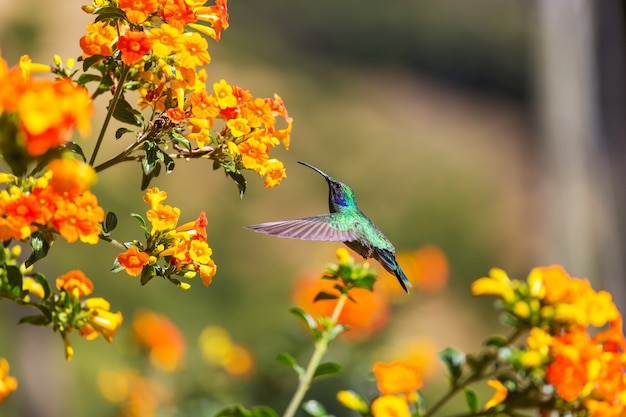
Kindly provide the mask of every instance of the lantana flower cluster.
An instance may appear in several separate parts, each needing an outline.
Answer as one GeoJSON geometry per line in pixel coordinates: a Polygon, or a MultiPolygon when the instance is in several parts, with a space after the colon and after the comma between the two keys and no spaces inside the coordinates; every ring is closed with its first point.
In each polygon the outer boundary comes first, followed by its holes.
{"type": "MultiPolygon", "coordinates": [[[[488,277],[480,278],[472,284],[473,295],[494,295],[499,297],[500,308],[507,314],[508,322],[517,329],[529,332],[524,347],[504,346],[499,354],[518,372],[533,377],[539,403],[552,403],[555,408],[570,412],[586,411],[588,416],[623,416],[626,412],[626,341],[623,333],[622,318],[608,291],[594,291],[587,279],[572,278],[560,265],[534,268],[525,282],[511,279],[500,269],[492,269],[488,277]],[[544,392],[543,386],[553,389],[544,392]]],[[[503,378],[502,382],[510,393],[530,389],[510,378],[503,378]]],[[[505,399],[501,407],[507,407],[505,399]]]]}
{"type": "Polygon", "coordinates": [[[149,231],[144,220],[139,216],[134,216],[141,222],[146,238],[146,244],[134,240],[125,252],[117,256],[113,271],[125,270],[131,276],[141,276],[141,281],[143,285],[156,276],[160,276],[166,278],[176,285],[187,290],[191,285],[172,276],[179,276],[189,279],[199,274],[205,287],[211,284],[217,268],[211,257],[213,251],[208,244],[206,231],[207,219],[203,211],[195,221],[177,226],[180,214],[179,208],[163,204],[167,197],[167,193],[156,188],[147,189],[143,200],[151,206],[146,215],[152,226],[149,231]]]}
{"type": "MultiPolygon", "coordinates": [[[[116,73],[120,83],[131,82],[139,94],[138,108],[150,110],[149,123],[144,123],[142,115],[135,111],[114,115],[118,119],[142,127],[136,134],[137,140],[124,157],[128,157],[141,144],[148,142],[144,170],[148,176],[153,172],[155,160],[150,154],[171,146],[182,158],[206,157],[213,160],[217,167],[222,166],[228,174],[236,180],[241,191],[245,191],[245,184],[238,171],[244,169],[252,170],[265,178],[265,187],[273,187],[286,177],[283,162],[269,156],[269,151],[281,142],[288,149],[292,123],[282,99],[277,95],[267,98],[254,98],[249,90],[228,83],[222,79],[207,90],[205,70],[198,68],[211,62],[207,42],[203,34],[219,42],[222,30],[229,28],[226,0],[218,0],[214,6],[204,6],[205,1],[194,0],[124,1],[113,2],[98,0],[84,10],[98,16],[95,22],[88,25],[86,34],[80,40],[85,66],[98,70],[102,75],[85,78],[84,82],[98,81],[100,86],[112,84],[106,80],[110,72],[116,73]],[[122,69],[112,66],[110,58],[120,57],[126,67],[122,69]],[[286,124],[281,128],[277,127],[277,117],[282,117],[286,124]],[[222,126],[215,126],[217,120],[221,120],[222,126]]],[[[173,165],[173,161],[162,155],[168,171],[173,165]]],[[[132,131],[120,129],[119,135],[132,131]]]]}

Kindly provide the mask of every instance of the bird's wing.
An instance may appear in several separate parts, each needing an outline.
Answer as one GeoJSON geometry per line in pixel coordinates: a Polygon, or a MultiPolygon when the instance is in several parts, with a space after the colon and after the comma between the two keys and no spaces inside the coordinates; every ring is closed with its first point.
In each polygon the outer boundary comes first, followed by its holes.
{"type": "Polygon", "coordinates": [[[247,228],[258,232],[280,237],[307,240],[330,241],[342,241],[340,242],[355,240],[356,238],[353,233],[347,230],[343,227],[332,224],[332,215],[327,214],[298,219],[281,221],[271,222],[248,226],[247,228]]]}

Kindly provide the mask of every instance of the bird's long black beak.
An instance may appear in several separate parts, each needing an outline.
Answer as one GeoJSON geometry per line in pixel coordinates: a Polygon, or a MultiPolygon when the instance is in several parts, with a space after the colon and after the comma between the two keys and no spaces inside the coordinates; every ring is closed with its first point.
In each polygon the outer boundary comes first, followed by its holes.
{"type": "Polygon", "coordinates": [[[325,179],[329,180],[332,178],[319,169],[307,163],[300,161],[297,162],[312,169],[322,175],[325,179]]]}

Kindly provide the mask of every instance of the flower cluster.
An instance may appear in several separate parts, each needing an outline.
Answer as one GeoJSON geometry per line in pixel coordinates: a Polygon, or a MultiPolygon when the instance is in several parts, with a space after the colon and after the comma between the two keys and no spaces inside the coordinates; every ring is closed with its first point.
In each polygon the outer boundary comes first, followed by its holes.
{"type": "MultiPolygon", "coordinates": [[[[588,416],[622,416],[626,411],[626,343],[622,327],[622,318],[608,292],[594,290],[587,279],[572,278],[560,265],[534,268],[525,282],[510,279],[505,272],[499,269],[492,269],[488,277],[480,278],[472,284],[473,295],[495,295],[499,297],[501,308],[507,315],[509,322],[519,330],[529,330],[525,345],[520,348],[507,347],[501,352],[511,366],[519,372],[533,376],[532,380],[537,384],[537,401],[544,403],[555,402],[551,395],[557,395],[561,401],[556,403],[561,409],[571,412],[586,410],[588,416]],[[554,394],[547,395],[541,389],[543,384],[553,388],[554,394]]],[[[512,380],[503,379],[509,391],[529,390],[529,386],[521,386],[512,380]]]]}
{"type": "Polygon", "coordinates": [[[121,324],[123,319],[121,312],[110,312],[110,302],[100,297],[84,298],[92,293],[94,287],[92,282],[81,270],[73,270],[61,276],[56,279],[56,286],[60,293],[51,298],[55,307],[51,310],[52,316],[53,328],[60,331],[65,343],[66,357],[69,361],[73,355],[73,349],[67,337],[74,329],[78,329],[80,336],[88,340],[93,340],[100,334],[107,342],[111,342],[115,333],[121,324]]]}
{"type": "MultiPolygon", "coordinates": [[[[86,68],[93,68],[101,73],[79,80],[84,84],[94,81],[99,83],[96,91],[119,88],[110,81],[110,74],[115,74],[119,84],[130,85],[139,92],[138,107],[150,110],[150,122],[144,123],[144,117],[126,102],[122,93],[116,96],[123,105],[113,116],[124,122],[141,127],[141,131],[136,133],[136,140],[119,159],[106,162],[102,167],[127,159],[134,152],[137,159],[142,158],[146,176],[158,176],[155,167],[159,160],[164,162],[168,171],[173,168],[173,157],[164,151],[170,146],[177,152],[174,157],[190,158],[205,157],[213,160],[216,167],[222,166],[237,183],[243,194],[246,182],[239,171],[243,169],[252,170],[265,178],[265,187],[274,187],[286,176],[282,162],[269,156],[270,150],[281,142],[288,149],[292,123],[281,97],[254,98],[249,90],[228,83],[224,80],[214,83],[211,90],[206,88],[207,73],[198,67],[211,63],[207,42],[201,33],[219,42],[222,30],[228,28],[227,0],[218,0],[214,6],[204,6],[205,0],[184,0],[118,1],[95,0],[93,5],[83,9],[98,16],[95,22],[88,25],[86,34],[80,41],[86,68]],[[282,129],[276,126],[278,117],[282,117],[286,123],[282,129]],[[118,55],[123,63],[122,68],[114,62],[118,55]],[[221,120],[222,126],[216,129],[215,120],[221,120]],[[145,152],[144,157],[137,157],[137,152],[145,152]]],[[[123,129],[118,132],[118,136],[131,131],[123,129]]]]}
{"type": "MultiPolygon", "coordinates": [[[[0,92],[0,148],[5,158],[10,155],[12,160],[7,160],[16,174],[24,174],[27,162],[30,158],[42,155],[52,148],[65,144],[69,141],[71,132],[76,128],[84,135],[90,132],[90,119],[93,109],[91,100],[86,89],[74,83],[68,77],[54,80],[31,78],[31,72],[51,72],[51,66],[39,64],[33,64],[27,55],[20,60],[20,65],[9,69],[5,61],[0,56],[0,82],[3,87],[0,92]]],[[[54,61],[61,61],[56,56],[54,61]]]]}
{"type": "Polygon", "coordinates": [[[176,285],[184,289],[190,288],[189,284],[172,277],[177,276],[188,278],[192,278],[199,274],[205,287],[211,284],[217,268],[211,257],[213,251],[208,244],[206,231],[207,219],[205,213],[201,213],[197,220],[189,222],[177,227],[180,213],[179,208],[163,204],[167,197],[167,193],[155,187],[146,191],[143,200],[151,206],[145,215],[152,225],[149,231],[145,222],[139,215],[134,216],[141,222],[146,238],[146,244],[135,240],[125,252],[118,255],[113,270],[117,272],[123,269],[131,276],[141,276],[141,281],[143,285],[156,276],[160,276],[166,278],[176,285]]]}
{"type": "Polygon", "coordinates": [[[86,190],[96,177],[92,168],[76,159],[65,158],[54,160],[48,165],[48,169],[44,175],[38,178],[30,177],[23,179],[6,173],[2,178],[9,187],[0,192],[0,240],[7,241],[13,239],[24,240],[37,232],[56,232],[69,242],[74,242],[79,239],[83,242],[94,244],[99,241],[100,224],[104,219],[104,211],[99,205],[95,195],[86,190]]]}

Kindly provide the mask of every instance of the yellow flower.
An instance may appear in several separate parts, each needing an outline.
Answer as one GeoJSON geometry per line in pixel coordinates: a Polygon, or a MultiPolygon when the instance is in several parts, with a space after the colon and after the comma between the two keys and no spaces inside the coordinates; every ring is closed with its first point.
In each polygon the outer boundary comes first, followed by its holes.
{"type": "Polygon", "coordinates": [[[227,126],[230,130],[233,137],[239,137],[244,135],[250,132],[250,127],[248,124],[248,120],[240,117],[240,118],[231,119],[227,121],[227,126]]]}
{"type": "Polygon", "coordinates": [[[0,403],[4,401],[11,393],[17,389],[18,385],[17,379],[9,375],[9,371],[10,369],[8,361],[4,358],[0,358],[0,403]]]}
{"type": "Polygon", "coordinates": [[[99,333],[107,342],[111,342],[116,331],[122,323],[123,317],[121,312],[113,313],[110,310],[110,303],[103,298],[90,298],[85,301],[85,305],[90,315],[87,322],[80,330],[80,335],[84,337],[88,340],[93,340],[99,333]]]}
{"type": "Polygon", "coordinates": [[[175,228],[179,218],[180,213],[180,209],[176,207],[172,207],[168,205],[162,205],[147,211],[147,218],[152,224],[152,228],[151,235],[158,231],[170,230],[175,228]]]}
{"type": "Polygon", "coordinates": [[[264,164],[268,161],[267,146],[256,139],[252,138],[238,145],[238,150],[242,158],[242,162],[245,168],[257,171],[260,175],[264,175],[264,164]]]}
{"type": "Polygon", "coordinates": [[[506,398],[508,394],[508,390],[500,381],[496,380],[488,380],[487,383],[488,385],[496,390],[492,397],[485,405],[485,409],[489,409],[498,405],[502,403],[506,398]]]}
{"type": "Polygon", "coordinates": [[[384,395],[372,401],[371,410],[373,417],[409,417],[411,416],[408,405],[402,398],[392,395],[384,395]]]}
{"type": "Polygon", "coordinates": [[[161,190],[155,187],[147,190],[146,191],[143,198],[144,202],[150,204],[151,208],[154,209],[163,203],[167,198],[167,192],[161,190]]]}
{"type": "Polygon", "coordinates": [[[232,108],[237,106],[237,100],[233,93],[233,88],[223,79],[218,83],[214,83],[213,86],[215,92],[215,96],[217,100],[217,103],[220,109],[232,108]]]}
{"type": "Polygon", "coordinates": [[[22,290],[28,290],[30,295],[31,294],[43,299],[44,295],[45,295],[43,287],[40,283],[31,277],[24,277],[22,284],[22,290]]]}
{"type": "Polygon", "coordinates": [[[357,411],[362,414],[366,414],[369,412],[369,408],[368,404],[364,401],[362,397],[352,391],[346,390],[342,390],[337,393],[337,399],[341,404],[347,408],[357,411]]]}
{"type": "Polygon", "coordinates": [[[265,169],[265,179],[264,186],[267,188],[271,188],[279,184],[286,176],[284,166],[282,162],[276,159],[271,159],[266,162],[265,169]]]}
{"type": "Polygon", "coordinates": [[[493,295],[501,297],[505,301],[510,302],[514,300],[515,294],[511,286],[511,281],[503,270],[496,268],[491,268],[489,277],[480,278],[472,283],[471,290],[472,294],[476,296],[485,295],[493,295]]]}
{"type": "Polygon", "coordinates": [[[212,255],[212,250],[205,241],[199,240],[192,240],[190,245],[189,252],[190,258],[194,261],[204,264],[206,264],[211,260],[210,256],[212,255]]]}

